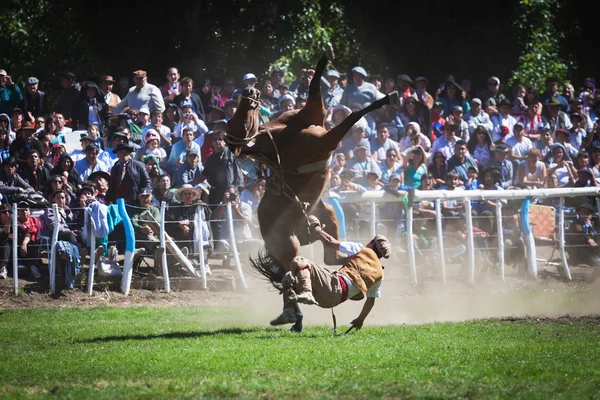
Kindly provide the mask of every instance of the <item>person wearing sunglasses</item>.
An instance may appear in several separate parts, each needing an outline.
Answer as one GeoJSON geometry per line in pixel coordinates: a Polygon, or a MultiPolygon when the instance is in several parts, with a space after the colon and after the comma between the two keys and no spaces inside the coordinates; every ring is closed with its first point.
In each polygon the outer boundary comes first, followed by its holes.
{"type": "Polygon", "coordinates": [[[486,87],[478,96],[482,103],[485,112],[491,116],[495,116],[499,114],[498,106],[502,100],[508,100],[505,95],[500,92],[500,80],[497,76],[492,76],[487,79],[486,87]]]}

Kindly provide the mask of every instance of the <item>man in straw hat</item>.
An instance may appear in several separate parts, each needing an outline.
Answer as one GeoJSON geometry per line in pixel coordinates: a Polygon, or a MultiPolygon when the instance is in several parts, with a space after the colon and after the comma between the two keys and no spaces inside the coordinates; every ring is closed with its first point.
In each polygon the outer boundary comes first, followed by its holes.
{"type": "Polygon", "coordinates": [[[114,84],[117,82],[109,75],[105,75],[100,78],[99,86],[104,94],[105,101],[109,108],[110,113],[121,101],[120,97],[115,93],[112,92],[114,84]]]}
{"type": "Polygon", "coordinates": [[[284,299],[284,309],[281,315],[271,321],[271,325],[279,325],[301,321],[291,329],[298,331],[302,329],[301,322],[302,316],[299,312],[298,303],[318,305],[323,308],[332,308],[342,303],[348,299],[357,301],[367,297],[359,316],[350,323],[354,329],[360,329],[375,303],[375,298],[380,297],[380,289],[384,276],[380,258],[390,258],[391,252],[391,243],[382,235],[376,235],[365,247],[358,243],[340,242],[323,231],[323,227],[315,216],[309,216],[310,229],[325,246],[339,250],[349,255],[344,264],[337,272],[321,267],[301,256],[295,257],[292,261],[292,271],[287,272],[283,277],[280,284],[284,299]]]}

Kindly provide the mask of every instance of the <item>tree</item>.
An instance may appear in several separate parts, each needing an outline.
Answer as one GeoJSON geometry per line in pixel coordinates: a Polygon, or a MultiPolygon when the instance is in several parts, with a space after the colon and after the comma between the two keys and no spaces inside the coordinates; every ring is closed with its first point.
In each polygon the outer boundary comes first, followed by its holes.
{"type": "Polygon", "coordinates": [[[520,0],[517,13],[518,17],[515,21],[515,26],[524,33],[524,49],[519,59],[519,65],[513,72],[509,80],[509,84],[514,86],[519,84],[543,89],[547,77],[555,77],[562,81],[566,81],[576,68],[575,62],[565,58],[562,48],[565,39],[565,35],[558,18],[561,12],[562,4],[561,0],[520,0]]]}

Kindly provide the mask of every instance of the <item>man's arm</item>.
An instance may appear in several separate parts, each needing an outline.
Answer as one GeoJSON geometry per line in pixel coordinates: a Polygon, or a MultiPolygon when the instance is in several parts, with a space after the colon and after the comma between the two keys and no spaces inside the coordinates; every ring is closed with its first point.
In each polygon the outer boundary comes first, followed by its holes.
{"type": "Polygon", "coordinates": [[[120,113],[128,104],[130,92],[128,90],[128,92],[124,99],[119,102],[112,111],[112,114],[115,115],[120,113]]]}
{"type": "Polygon", "coordinates": [[[373,297],[367,297],[367,298],[364,304],[361,312],[359,316],[351,322],[352,327],[356,329],[356,330],[360,330],[362,328],[364,321],[374,306],[375,302],[375,298],[373,297]]]}

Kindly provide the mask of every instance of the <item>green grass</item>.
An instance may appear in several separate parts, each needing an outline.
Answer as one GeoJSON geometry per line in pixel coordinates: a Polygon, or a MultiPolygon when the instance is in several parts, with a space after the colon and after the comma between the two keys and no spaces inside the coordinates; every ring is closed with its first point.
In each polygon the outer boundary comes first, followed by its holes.
{"type": "Polygon", "coordinates": [[[600,318],[588,318],[548,320],[489,320],[460,323],[438,323],[416,326],[367,326],[346,336],[334,337],[329,327],[309,327],[300,335],[265,327],[231,325],[244,311],[231,308],[119,308],[99,307],[82,309],[30,309],[3,311],[0,317],[0,398],[39,397],[77,398],[196,398],[201,397],[274,398],[528,398],[591,398],[600,396],[600,318]]]}

